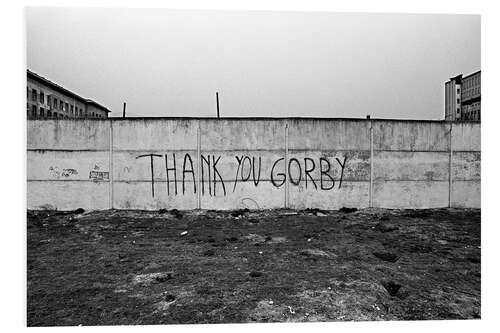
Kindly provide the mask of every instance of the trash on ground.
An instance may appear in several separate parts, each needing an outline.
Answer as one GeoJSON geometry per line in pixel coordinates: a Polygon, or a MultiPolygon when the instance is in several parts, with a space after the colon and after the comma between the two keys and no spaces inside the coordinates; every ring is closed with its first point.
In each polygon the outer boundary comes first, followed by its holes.
{"type": "Polygon", "coordinates": [[[359,209],[355,208],[343,207],[339,209],[339,212],[346,213],[351,213],[356,211],[359,209]]]}
{"type": "Polygon", "coordinates": [[[54,214],[55,215],[65,215],[78,214],[82,214],[84,213],[84,209],[82,208],[78,208],[78,209],[70,211],[59,211],[54,214]]]}
{"type": "Polygon", "coordinates": [[[258,271],[251,271],[249,274],[250,277],[259,277],[263,275],[263,273],[258,271]]]}
{"type": "Polygon", "coordinates": [[[170,209],[170,214],[172,214],[175,218],[180,219],[183,217],[183,214],[179,211],[176,209],[172,209],[171,211],[170,209]]]}
{"type": "Polygon", "coordinates": [[[138,284],[147,285],[155,283],[162,283],[173,278],[173,272],[167,271],[169,272],[158,272],[146,274],[141,274],[137,275],[133,278],[133,282],[134,284],[138,284]]]}
{"type": "Polygon", "coordinates": [[[393,281],[389,281],[387,282],[383,282],[382,284],[389,294],[391,296],[395,296],[398,292],[402,286],[399,284],[393,281]]]}

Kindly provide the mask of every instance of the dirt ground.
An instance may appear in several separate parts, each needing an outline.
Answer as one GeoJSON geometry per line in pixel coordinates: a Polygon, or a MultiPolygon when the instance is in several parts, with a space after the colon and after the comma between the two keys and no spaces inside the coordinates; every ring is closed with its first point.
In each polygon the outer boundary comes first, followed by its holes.
{"type": "Polygon", "coordinates": [[[391,320],[467,319],[480,318],[481,301],[480,210],[439,209],[435,210],[377,210],[353,211],[286,211],[180,212],[108,211],[63,214],[51,211],[29,211],[27,223],[27,318],[29,326],[217,323],[391,320]]]}

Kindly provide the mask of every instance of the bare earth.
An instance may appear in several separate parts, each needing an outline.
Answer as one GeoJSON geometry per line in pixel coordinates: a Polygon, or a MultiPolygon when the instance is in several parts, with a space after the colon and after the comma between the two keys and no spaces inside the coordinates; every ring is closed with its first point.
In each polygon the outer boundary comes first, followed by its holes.
{"type": "Polygon", "coordinates": [[[435,210],[377,210],[349,212],[327,211],[194,212],[107,211],[62,215],[56,212],[29,211],[27,226],[28,247],[27,260],[27,317],[29,326],[80,325],[162,324],[378,320],[463,319],[480,318],[480,253],[480,210],[439,209],[435,210]]]}

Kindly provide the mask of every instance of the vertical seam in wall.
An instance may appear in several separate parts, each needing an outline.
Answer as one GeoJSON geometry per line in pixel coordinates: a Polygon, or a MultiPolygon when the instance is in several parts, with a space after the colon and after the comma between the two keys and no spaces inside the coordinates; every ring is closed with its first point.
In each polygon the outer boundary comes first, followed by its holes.
{"type": "Polygon", "coordinates": [[[110,210],[114,208],[114,199],[113,186],[114,188],[113,179],[113,125],[113,121],[109,120],[110,124],[109,129],[110,134],[109,139],[109,203],[110,210]]]}
{"type": "Polygon", "coordinates": [[[373,144],[373,129],[372,122],[371,119],[369,123],[370,125],[370,172],[369,193],[369,207],[372,208],[373,206],[373,159],[374,155],[373,144]]]}
{"type": "MultiPolygon", "coordinates": [[[[289,129],[288,125],[288,121],[285,121],[285,156],[284,171],[285,175],[287,175],[288,157],[289,152],[288,149],[288,129],[289,129]]],[[[285,181],[285,208],[289,208],[289,186],[288,181],[285,181]]],[[[287,180],[287,176],[285,179],[287,180]]]]}
{"type": "Polygon", "coordinates": [[[201,133],[200,122],[198,119],[197,136],[197,165],[197,175],[198,175],[197,179],[198,187],[197,208],[201,210],[201,133]]]}
{"type": "Polygon", "coordinates": [[[448,197],[449,195],[448,202],[448,207],[451,208],[452,206],[452,187],[453,185],[452,168],[453,151],[452,146],[452,133],[453,123],[450,123],[449,134],[449,190],[448,197]]]}

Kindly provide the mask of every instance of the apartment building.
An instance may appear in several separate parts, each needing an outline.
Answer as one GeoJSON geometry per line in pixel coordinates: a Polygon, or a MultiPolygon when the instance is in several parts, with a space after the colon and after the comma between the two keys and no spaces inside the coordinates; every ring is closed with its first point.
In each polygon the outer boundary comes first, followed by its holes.
{"type": "Polygon", "coordinates": [[[108,118],[108,115],[111,111],[93,100],[83,97],[33,72],[27,70],[27,115],[28,119],[58,119],[81,118],[108,118]]]}

